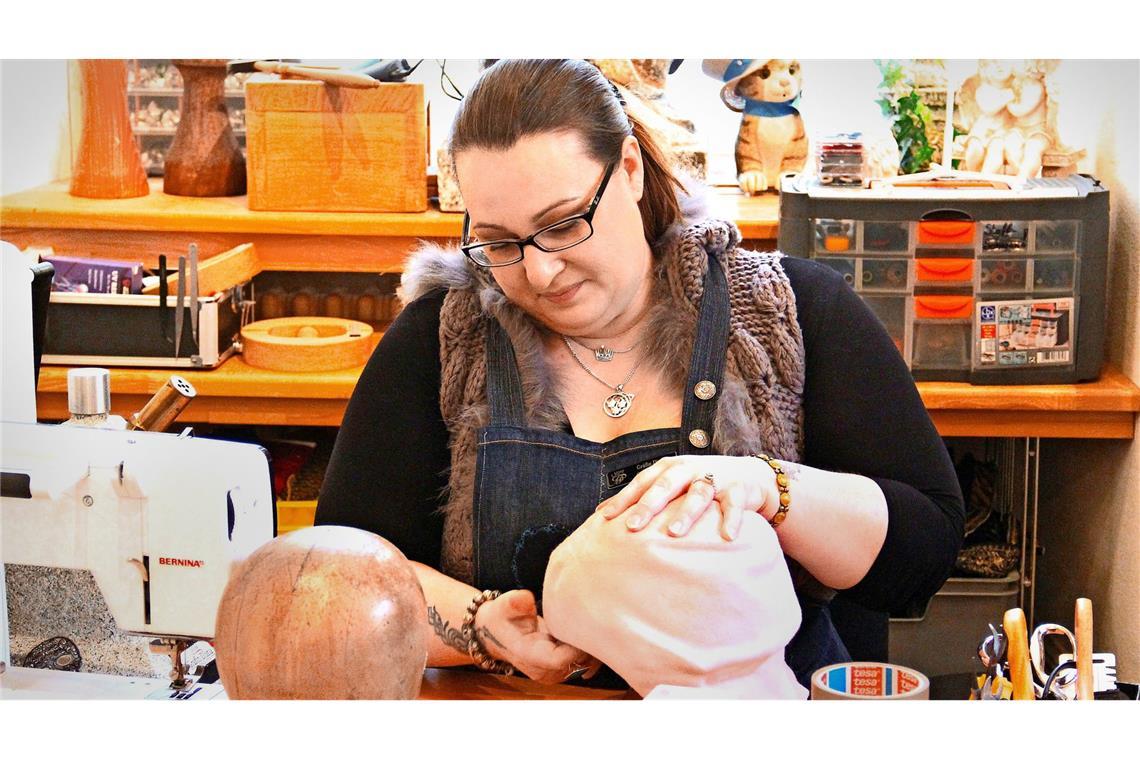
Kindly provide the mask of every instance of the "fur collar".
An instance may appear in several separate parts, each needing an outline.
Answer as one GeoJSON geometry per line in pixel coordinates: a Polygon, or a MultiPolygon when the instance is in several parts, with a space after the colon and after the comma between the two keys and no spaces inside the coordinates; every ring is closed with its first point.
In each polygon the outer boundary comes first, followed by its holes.
{"type": "MultiPolygon", "coordinates": [[[[545,361],[539,327],[524,311],[509,301],[486,270],[475,266],[456,248],[425,243],[408,260],[402,280],[403,297],[407,303],[438,288],[468,293],[475,298],[483,315],[496,317],[512,340],[522,382],[528,423],[532,427],[555,430],[565,429],[569,423],[559,400],[561,388],[545,361]]],[[[654,271],[654,305],[649,316],[647,362],[661,372],[671,388],[680,395],[687,378],[708,258],[698,257],[700,267],[694,270],[692,250],[697,247],[725,262],[735,254],[741,235],[733,223],[707,218],[694,224],[683,222],[674,226],[656,245],[657,261],[654,271]]],[[[741,378],[738,363],[729,359],[714,424],[713,449],[722,454],[746,454],[767,450],[786,459],[799,460],[802,446],[801,430],[786,431],[787,443],[779,446],[760,428],[747,382],[741,378]]],[[[461,424],[480,426],[489,422],[485,404],[463,409],[463,419],[447,419],[449,426],[461,424]]],[[[797,394],[802,391],[802,374],[777,378],[797,394]]],[[[750,339],[735,328],[729,345],[750,339]]],[[[779,259],[780,254],[751,254],[779,259]]],[[[802,358],[802,345],[797,347],[802,358]]]]}

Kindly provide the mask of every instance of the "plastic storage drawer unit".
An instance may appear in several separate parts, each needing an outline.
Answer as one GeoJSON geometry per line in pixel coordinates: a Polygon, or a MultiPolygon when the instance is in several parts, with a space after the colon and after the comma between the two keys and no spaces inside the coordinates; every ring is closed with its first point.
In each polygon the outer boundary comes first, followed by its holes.
{"type": "Polygon", "coordinates": [[[1033,180],[1020,189],[928,187],[843,188],[822,185],[803,175],[786,175],[782,183],[778,248],[788,255],[815,259],[838,272],[880,318],[916,378],[992,384],[1069,383],[1097,378],[1103,361],[1109,192],[1094,179],[1083,175],[1033,180]]]}

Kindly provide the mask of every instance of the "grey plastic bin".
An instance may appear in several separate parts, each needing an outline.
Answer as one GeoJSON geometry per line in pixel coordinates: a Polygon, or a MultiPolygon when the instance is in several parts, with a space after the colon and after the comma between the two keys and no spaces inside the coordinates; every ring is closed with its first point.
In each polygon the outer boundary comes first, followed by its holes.
{"type": "Polygon", "coordinates": [[[891,619],[889,626],[889,659],[892,663],[911,667],[929,676],[971,672],[980,673],[982,668],[977,658],[978,645],[987,634],[989,622],[1000,626],[1006,610],[1017,606],[1020,576],[1016,570],[1001,579],[973,578],[950,578],[931,600],[923,616],[919,618],[891,619]]]}

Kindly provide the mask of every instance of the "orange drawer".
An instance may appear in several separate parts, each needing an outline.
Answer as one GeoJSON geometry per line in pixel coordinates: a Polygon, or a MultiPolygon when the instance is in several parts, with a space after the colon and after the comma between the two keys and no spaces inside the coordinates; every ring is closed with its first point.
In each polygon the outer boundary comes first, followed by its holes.
{"type": "Polygon", "coordinates": [[[920,221],[918,225],[918,243],[923,244],[945,244],[968,245],[973,244],[976,223],[968,221],[920,221]]]}
{"type": "Polygon", "coordinates": [[[826,251],[834,253],[848,251],[851,246],[849,238],[845,235],[841,234],[828,234],[824,239],[824,246],[826,251]]]}
{"type": "Polygon", "coordinates": [[[970,318],[972,315],[974,300],[972,296],[942,295],[924,295],[915,297],[915,318],[970,318]]]}
{"type": "Polygon", "coordinates": [[[972,281],[974,268],[974,259],[916,259],[916,279],[920,281],[955,282],[972,281]]]}

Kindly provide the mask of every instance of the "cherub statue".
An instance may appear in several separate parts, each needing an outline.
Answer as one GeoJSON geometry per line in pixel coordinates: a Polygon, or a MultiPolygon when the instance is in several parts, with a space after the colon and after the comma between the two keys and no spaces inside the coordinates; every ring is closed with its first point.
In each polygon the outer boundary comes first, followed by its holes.
{"type": "Polygon", "coordinates": [[[1013,73],[1009,62],[995,59],[983,59],[978,61],[978,73],[963,84],[960,96],[963,115],[972,121],[966,140],[964,167],[967,171],[981,171],[995,174],[1001,169],[1005,159],[1005,140],[1014,119],[1006,107],[1016,98],[1013,88],[1013,73]]]}
{"type": "Polygon", "coordinates": [[[1022,180],[1038,176],[1041,172],[1044,153],[1057,142],[1056,111],[1046,80],[1060,61],[1044,59],[1031,59],[1020,62],[1014,69],[1012,87],[1015,97],[1007,106],[1013,122],[1004,142],[1005,163],[1009,168],[1009,173],[1015,173],[1022,180]]]}
{"type": "Polygon", "coordinates": [[[756,194],[770,190],[777,192],[781,173],[802,171],[806,162],[808,143],[803,121],[797,107],[802,87],[800,64],[797,60],[769,59],[706,59],[703,64],[703,72],[724,82],[721,92],[722,101],[732,110],[743,113],[736,146],[737,183],[745,193],[756,194]]]}
{"type": "Polygon", "coordinates": [[[982,59],[978,63],[978,72],[964,81],[957,95],[957,125],[967,130],[964,147],[963,166],[966,170],[1015,175],[1022,180],[1041,176],[1045,151],[1063,148],[1057,132],[1055,90],[1050,76],[1060,62],[1054,59],[1032,59],[1014,62],[982,59]]]}

